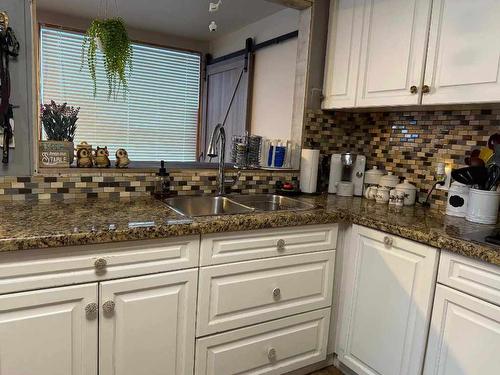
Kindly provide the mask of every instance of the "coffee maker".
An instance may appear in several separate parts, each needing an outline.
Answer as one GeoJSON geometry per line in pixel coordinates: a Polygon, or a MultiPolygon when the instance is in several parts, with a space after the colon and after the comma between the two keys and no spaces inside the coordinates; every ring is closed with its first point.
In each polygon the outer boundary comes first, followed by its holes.
{"type": "Polygon", "coordinates": [[[354,187],[354,196],[363,196],[363,187],[364,175],[366,164],[366,157],[362,155],[357,155],[350,152],[339,154],[334,154],[331,156],[329,185],[328,192],[331,193],[337,193],[337,186],[339,182],[343,181],[352,183],[354,187]]]}

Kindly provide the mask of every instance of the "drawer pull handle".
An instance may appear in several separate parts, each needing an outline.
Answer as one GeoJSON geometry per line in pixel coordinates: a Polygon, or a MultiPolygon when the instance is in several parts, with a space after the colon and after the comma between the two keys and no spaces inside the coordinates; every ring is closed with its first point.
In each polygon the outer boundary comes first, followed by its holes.
{"type": "Polygon", "coordinates": [[[106,301],[102,306],[102,307],[104,314],[109,315],[113,315],[113,314],[115,310],[115,302],[113,301],[106,301]]]}
{"type": "Polygon", "coordinates": [[[387,247],[391,247],[393,245],[393,241],[392,237],[386,236],[384,238],[384,243],[387,247]]]}
{"type": "Polygon", "coordinates": [[[279,299],[281,296],[281,292],[280,288],[274,288],[272,293],[274,298],[277,299],[279,299]]]}
{"type": "Polygon", "coordinates": [[[106,259],[102,258],[98,258],[94,263],[94,268],[95,266],[96,271],[101,271],[101,272],[105,270],[107,265],[107,263],[106,259]]]}
{"type": "Polygon", "coordinates": [[[285,249],[285,247],[286,243],[284,239],[279,239],[277,242],[277,247],[278,251],[284,251],[285,249]]]}
{"type": "Polygon", "coordinates": [[[97,303],[90,303],[85,306],[85,310],[86,318],[89,320],[93,320],[97,317],[98,307],[97,303]]]}
{"type": "Polygon", "coordinates": [[[276,360],[276,349],[274,348],[269,348],[268,351],[268,358],[270,362],[275,362],[276,360]]]}

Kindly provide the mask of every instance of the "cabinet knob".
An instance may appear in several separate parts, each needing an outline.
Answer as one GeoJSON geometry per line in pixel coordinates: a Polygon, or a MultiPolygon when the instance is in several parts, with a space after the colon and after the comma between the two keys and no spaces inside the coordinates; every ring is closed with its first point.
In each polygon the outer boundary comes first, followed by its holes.
{"type": "Polygon", "coordinates": [[[274,298],[277,299],[279,299],[281,296],[281,292],[280,288],[274,288],[272,293],[274,298]]]}
{"type": "Polygon", "coordinates": [[[107,265],[107,263],[106,259],[102,258],[98,258],[94,263],[94,268],[95,266],[96,271],[101,271],[101,272],[105,270],[107,265]]]}
{"type": "Polygon", "coordinates": [[[276,360],[276,349],[274,348],[269,348],[268,351],[268,358],[270,362],[275,362],[276,360]]]}
{"type": "Polygon", "coordinates": [[[97,317],[98,307],[97,303],[90,303],[85,306],[85,313],[88,320],[92,320],[96,318],[97,317]]]}
{"type": "Polygon", "coordinates": [[[410,92],[413,94],[417,94],[418,92],[418,87],[414,85],[410,87],[410,92]]]}
{"type": "Polygon", "coordinates": [[[428,85],[424,85],[422,88],[422,93],[426,94],[430,92],[430,87],[428,85]]]}
{"type": "Polygon", "coordinates": [[[105,302],[102,306],[103,312],[107,315],[111,315],[114,313],[115,307],[115,302],[110,300],[110,301],[105,302]]]}
{"type": "Polygon", "coordinates": [[[392,237],[388,236],[385,236],[384,239],[384,243],[387,247],[391,247],[393,245],[393,241],[392,237]]]}
{"type": "Polygon", "coordinates": [[[279,239],[277,242],[277,247],[278,251],[284,251],[285,249],[285,247],[286,243],[284,239],[279,239]]]}

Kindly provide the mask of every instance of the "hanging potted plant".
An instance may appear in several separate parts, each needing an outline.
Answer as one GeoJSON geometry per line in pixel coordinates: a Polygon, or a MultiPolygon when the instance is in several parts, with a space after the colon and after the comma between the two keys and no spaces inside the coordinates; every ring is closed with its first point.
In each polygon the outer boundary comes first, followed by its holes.
{"type": "Polygon", "coordinates": [[[93,20],[85,35],[82,47],[82,67],[86,56],[89,72],[94,84],[94,96],[96,95],[97,87],[97,75],[96,71],[97,57],[96,57],[98,48],[102,51],[104,60],[104,68],[106,75],[108,86],[108,99],[113,94],[117,94],[120,89],[127,90],[127,78],[132,68],[132,47],[126,29],[124,22],[121,18],[110,18],[101,20],[97,19],[93,20]]]}
{"type": "Polygon", "coordinates": [[[73,163],[74,155],[74,146],[73,142],[77,126],[76,125],[80,108],[69,106],[65,103],[61,105],[56,104],[53,100],[50,104],[42,104],[40,112],[40,117],[43,129],[48,140],[40,142],[40,159],[42,166],[49,167],[66,167],[73,163]]]}

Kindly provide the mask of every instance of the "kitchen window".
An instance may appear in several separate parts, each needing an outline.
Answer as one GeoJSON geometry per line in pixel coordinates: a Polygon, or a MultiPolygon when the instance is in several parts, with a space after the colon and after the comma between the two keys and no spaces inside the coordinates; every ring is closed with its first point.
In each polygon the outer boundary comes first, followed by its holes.
{"type": "Polygon", "coordinates": [[[107,146],[112,158],[116,149],[126,148],[132,161],[154,161],[162,159],[168,161],[195,161],[197,154],[197,141],[199,118],[200,80],[200,69],[201,57],[199,53],[163,48],[133,42],[133,66],[132,73],[128,81],[128,91],[125,97],[121,92],[108,100],[108,88],[102,61],[102,54],[98,53],[97,76],[97,96],[93,96],[93,84],[86,65],[81,70],[81,58],[83,34],[50,27],[41,27],[40,47],[40,96],[42,103],[48,103],[52,100],[59,104],[66,102],[72,106],[81,107],[74,144],[85,141],[94,146],[107,146]]]}

